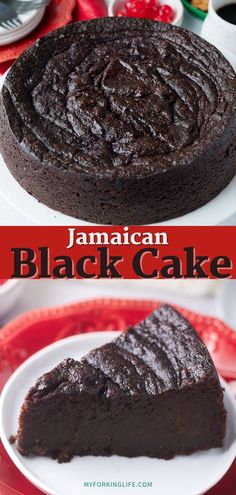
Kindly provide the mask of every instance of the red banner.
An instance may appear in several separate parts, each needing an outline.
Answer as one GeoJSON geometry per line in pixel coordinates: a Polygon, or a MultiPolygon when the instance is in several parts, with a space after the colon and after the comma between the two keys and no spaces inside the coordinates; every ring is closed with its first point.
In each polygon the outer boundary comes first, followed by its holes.
{"type": "Polygon", "coordinates": [[[73,227],[0,227],[0,278],[131,278],[236,278],[235,228],[231,227],[152,227],[148,226],[116,227],[73,227]]]}

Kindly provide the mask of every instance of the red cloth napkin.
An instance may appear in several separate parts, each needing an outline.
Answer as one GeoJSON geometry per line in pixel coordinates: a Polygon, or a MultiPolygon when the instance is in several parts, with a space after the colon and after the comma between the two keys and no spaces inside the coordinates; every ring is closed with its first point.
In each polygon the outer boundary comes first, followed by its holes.
{"type": "Polygon", "coordinates": [[[100,17],[104,17],[107,16],[108,12],[107,11],[107,7],[104,1],[105,0],[77,0],[77,8],[75,9],[75,13],[73,19],[73,21],[79,20],[81,21],[100,17]]]}
{"type": "Polygon", "coordinates": [[[34,43],[37,39],[58,28],[70,22],[80,21],[91,19],[98,17],[102,17],[107,15],[107,8],[104,0],[51,0],[50,4],[47,8],[43,19],[34,31],[21,40],[19,40],[9,45],[0,47],[0,74],[2,74],[11,66],[14,61],[26,48],[34,43]]]}

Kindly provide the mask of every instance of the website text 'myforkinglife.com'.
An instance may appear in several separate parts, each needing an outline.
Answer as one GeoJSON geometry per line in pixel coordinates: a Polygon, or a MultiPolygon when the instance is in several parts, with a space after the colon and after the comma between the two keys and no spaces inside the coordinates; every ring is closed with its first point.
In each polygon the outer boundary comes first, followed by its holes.
{"type": "Polygon", "coordinates": [[[151,481],[84,481],[83,483],[83,487],[86,488],[150,488],[153,486],[151,481]]]}

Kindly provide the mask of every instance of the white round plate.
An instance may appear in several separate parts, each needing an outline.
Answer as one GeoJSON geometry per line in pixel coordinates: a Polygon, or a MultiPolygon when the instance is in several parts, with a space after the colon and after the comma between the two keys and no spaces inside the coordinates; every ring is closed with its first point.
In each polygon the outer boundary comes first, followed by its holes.
{"type": "Polygon", "coordinates": [[[35,9],[18,16],[21,22],[19,26],[13,28],[7,29],[0,26],[0,46],[4,46],[11,43],[23,38],[35,29],[41,21],[45,12],[45,6],[39,9],[35,9]]]}
{"type": "MultiPolygon", "coordinates": [[[[45,348],[34,355],[22,364],[10,378],[3,390],[0,403],[0,434],[3,444],[11,459],[24,476],[32,483],[48,495],[88,495],[89,491],[88,487],[84,486],[84,482],[135,482],[152,482],[152,487],[135,488],[122,486],[118,491],[124,495],[157,495],[198,495],[204,493],[221,479],[230,467],[236,455],[236,402],[226,384],[222,382],[225,389],[225,406],[228,412],[227,421],[227,430],[224,447],[194,454],[190,456],[180,456],[168,461],[141,457],[131,459],[115,456],[109,458],[88,456],[82,457],[74,457],[70,463],[60,464],[48,457],[22,457],[17,451],[15,446],[9,443],[8,438],[17,431],[17,418],[26,393],[40,375],[49,370],[68,356],[78,360],[89,351],[110,341],[116,336],[119,332],[97,332],[70,337],[57,342],[45,348]]],[[[118,488],[91,487],[90,492],[99,495],[115,495],[118,488]]]]}
{"type": "MultiPolygon", "coordinates": [[[[173,9],[174,13],[174,18],[172,22],[173,25],[180,26],[182,25],[184,14],[184,9],[181,0],[159,0],[159,5],[163,5],[166,4],[170,5],[173,9]]],[[[108,15],[110,16],[114,16],[118,10],[119,9],[123,9],[125,2],[124,0],[110,0],[108,4],[108,15]]]]}

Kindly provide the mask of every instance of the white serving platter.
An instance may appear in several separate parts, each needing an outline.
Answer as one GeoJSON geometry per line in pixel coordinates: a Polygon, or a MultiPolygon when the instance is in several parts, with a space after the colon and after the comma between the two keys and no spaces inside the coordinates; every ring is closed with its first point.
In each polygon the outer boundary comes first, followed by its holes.
{"type": "Polygon", "coordinates": [[[96,495],[115,495],[118,491],[124,495],[199,495],[205,493],[223,477],[235,459],[236,453],[236,402],[226,383],[222,380],[225,391],[225,406],[228,413],[227,418],[227,428],[224,447],[194,454],[190,456],[178,456],[168,461],[143,457],[130,459],[118,456],[106,457],[76,457],[69,463],[61,464],[47,457],[22,457],[17,451],[15,445],[11,445],[8,439],[11,435],[16,433],[19,412],[26,393],[35,382],[37,377],[49,370],[67,357],[79,359],[93,348],[100,346],[112,340],[119,332],[97,332],[73,336],[50,345],[32,356],[17,369],[4,387],[0,401],[0,435],[4,446],[15,465],[29,481],[48,495],[88,495],[92,493],[96,495]],[[112,488],[94,487],[90,488],[84,486],[84,482],[102,482],[113,482],[152,482],[152,487],[132,487],[112,488]]]}

